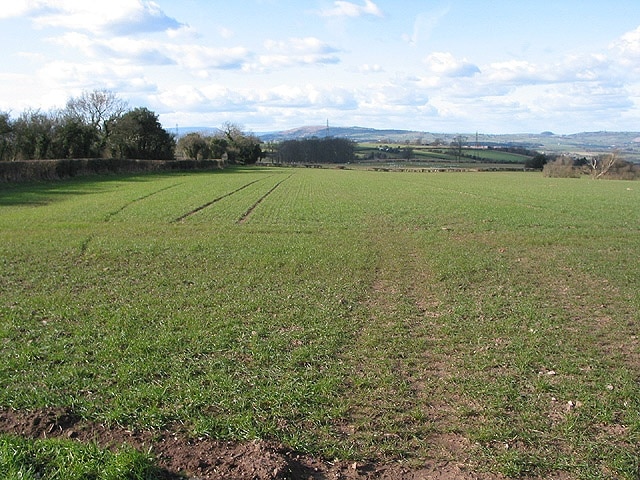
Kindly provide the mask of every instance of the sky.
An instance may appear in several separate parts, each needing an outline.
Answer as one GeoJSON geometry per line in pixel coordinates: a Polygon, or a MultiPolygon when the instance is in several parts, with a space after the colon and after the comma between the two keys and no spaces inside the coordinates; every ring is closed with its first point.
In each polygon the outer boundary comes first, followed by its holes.
{"type": "Polygon", "coordinates": [[[228,121],[256,133],[314,125],[352,126],[414,130],[438,133],[537,133],[548,130],[561,135],[586,131],[640,131],[640,0],[125,0],[6,0],[0,6],[0,110],[15,117],[27,109],[54,110],[85,91],[108,89],[133,107],[145,106],[156,113],[164,127],[217,127],[228,121]]]}

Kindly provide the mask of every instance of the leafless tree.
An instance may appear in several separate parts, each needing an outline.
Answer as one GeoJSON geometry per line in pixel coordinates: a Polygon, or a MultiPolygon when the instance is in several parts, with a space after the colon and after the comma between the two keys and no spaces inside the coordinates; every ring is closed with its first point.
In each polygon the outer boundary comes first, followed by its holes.
{"type": "Polygon", "coordinates": [[[228,122],[224,122],[220,128],[220,137],[223,138],[232,143],[236,141],[240,137],[245,136],[242,126],[231,122],[226,121],[228,122]]]}
{"type": "Polygon", "coordinates": [[[594,179],[600,178],[606,175],[616,163],[619,159],[619,151],[614,151],[614,152],[607,154],[597,156],[592,158],[588,161],[588,165],[591,169],[591,173],[594,179]]]}
{"type": "Polygon", "coordinates": [[[465,145],[467,141],[467,137],[462,135],[457,135],[450,144],[453,148],[456,156],[459,160],[462,156],[463,148],[465,145]]]}
{"type": "Polygon", "coordinates": [[[108,135],[108,122],[112,121],[123,115],[128,109],[127,102],[117,97],[113,92],[104,89],[102,90],[95,90],[90,92],[84,91],[80,96],[69,99],[63,112],[67,115],[95,128],[103,135],[108,135]]]}

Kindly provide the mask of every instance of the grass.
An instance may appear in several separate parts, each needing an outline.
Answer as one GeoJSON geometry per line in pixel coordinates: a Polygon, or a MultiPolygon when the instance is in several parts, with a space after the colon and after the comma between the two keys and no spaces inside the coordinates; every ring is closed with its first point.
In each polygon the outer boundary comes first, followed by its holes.
{"type": "Polygon", "coordinates": [[[357,163],[366,164],[380,164],[382,160],[365,160],[371,155],[378,155],[382,153],[388,156],[388,163],[400,162],[404,165],[419,167],[442,168],[459,167],[463,166],[470,167],[474,165],[486,168],[502,168],[509,166],[523,165],[530,157],[520,154],[497,150],[466,148],[462,151],[463,157],[458,158],[453,149],[446,146],[423,146],[395,144],[391,144],[390,148],[397,150],[396,152],[380,151],[381,145],[373,143],[362,143],[356,148],[356,152],[361,159],[357,163]],[[404,153],[405,148],[410,148],[412,153],[412,160],[406,160],[404,153]]]}
{"type": "Polygon", "coordinates": [[[635,260],[640,243],[640,190],[635,183],[543,178],[540,174],[508,173],[419,174],[305,169],[245,169],[211,173],[118,177],[10,187],[0,192],[0,352],[0,406],[25,409],[62,405],[89,419],[139,428],[162,428],[181,421],[195,434],[235,440],[270,437],[307,452],[342,458],[406,461],[409,465],[445,459],[466,463],[472,470],[543,478],[560,471],[572,478],[637,478],[640,461],[640,405],[638,325],[640,268],[635,260]]]}
{"type": "Polygon", "coordinates": [[[4,480],[36,480],[40,479],[61,480],[153,480],[157,473],[150,458],[126,446],[114,452],[101,449],[93,444],[83,444],[74,441],[57,439],[29,440],[7,435],[0,435],[0,472],[4,480]]]}

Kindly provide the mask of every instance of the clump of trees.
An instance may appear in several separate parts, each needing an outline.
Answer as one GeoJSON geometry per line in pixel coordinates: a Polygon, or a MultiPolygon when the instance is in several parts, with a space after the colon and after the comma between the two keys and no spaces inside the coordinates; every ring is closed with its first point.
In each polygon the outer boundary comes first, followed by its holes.
{"type": "Polygon", "coordinates": [[[174,158],[175,138],[163,128],[158,120],[157,115],[145,108],[136,108],[120,116],[111,128],[106,144],[111,156],[117,158],[132,158],[150,160],[166,160],[174,158]]]}
{"type": "Polygon", "coordinates": [[[595,179],[605,178],[610,179],[618,179],[631,180],[640,178],[640,166],[623,160],[618,152],[614,152],[603,154],[589,158],[574,158],[567,156],[561,156],[545,164],[543,168],[543,174],[548,177],[556,177],[577,178],[583,175],[589,175],[595,179]]]}
{"type": "Polygon", "coordinates": [[[280,143],[275,154],[276,161],[279,163],[299,163],[308,164],[331,163],[335,164],[344,163],[349,163],[355,159],[355,142],[348,139],[328,137],[330,138],[314,138],[299,140],[290,140],[280,143]]]}
{"type": "Polygon", "coordinates": [[[222,159],[229,164],[240,164],[247,165],[254,164],[264,157],[260,139],[255,135],[244,132],[238,125],[227,122],[213,135],[206,135],[196,132],[185,135],[178,140],[177,147],[178,155],[192,160],[213,159],[222,159]]]}
{"type": "Polygon", "coordinates": [[[572,158],[564,155],[556,158],[552,161],[547,162],[543,167],[543,175],[547,177],[564,178],[578,178],[581,174],[580,170],[577,166],[576,161],[572,158]]]}
{"type": "Polygon", "coordinates": [[[48,112],[37,110],[27,110],[13,120],[7,112],[0,112],[0,161],[23,160],[105,158],[154,159],[162,160],[174,159],[175,138],[161,127],[156,114],[145,108],[128,109],[127,103],[108,90],[96,90],[92,92],[83,92],[80,96],[69,99],[64,108],[48,112]]]}
{"type": "Polygon", "coordinates": [[[549,162],[549,158],[546,154],[542,153],[535,153],[534,155],[525,161],[525,168],[528,169],[542,170],[547,163],[549,162]]]}
{"type": "Polygon", "coordinates": [[[245,133],[239,126],[226,122],[216,135],[210,136],[194,133],[186,135],[178,140],[161,125],[156,114],[146,108],[141,107],[130,109],[127,103],[108,90],[94,90],[69,99],[64,108],[48,112],[37,110],[27,110],[14,119],[6,112],[0,112],[0,161],[63,159],[94,159],[99,158],[151,160],[174,160],[177,152],[181,158],[197,160],[212,159],[223,159],[230,164],[254,164],[264,156],[260,146],[261,142],[255,135],[245,133]]]}

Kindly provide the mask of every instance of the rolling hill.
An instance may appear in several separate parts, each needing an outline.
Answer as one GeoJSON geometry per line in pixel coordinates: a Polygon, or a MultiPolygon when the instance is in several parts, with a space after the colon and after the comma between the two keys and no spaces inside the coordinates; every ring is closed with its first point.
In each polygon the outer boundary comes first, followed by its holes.
{"type": "MultiPolygon", "coordinates": [[[[563,153],[586,154],[610,151],[616,148],[632,159],[640,159],[640,132],[617,132],[602,131],[598,132],[585,132],[563,135],[546,132],[537,133],[505,134],[465,133],[468,145],[475,145],[501,147],[520,147],[553,153],[563,153]]],[[[360,143],[364,142],[394,144],[416,143],[427,144],[437,141],[449,143],[459,134],[390,129],[377,129],[354,126],[350,127],[304,126],[284,131],[260,133],[256,134],[265,142],[277,142],[316,137],[322,138],[327,136],[347,138],[360,143]]]]}

